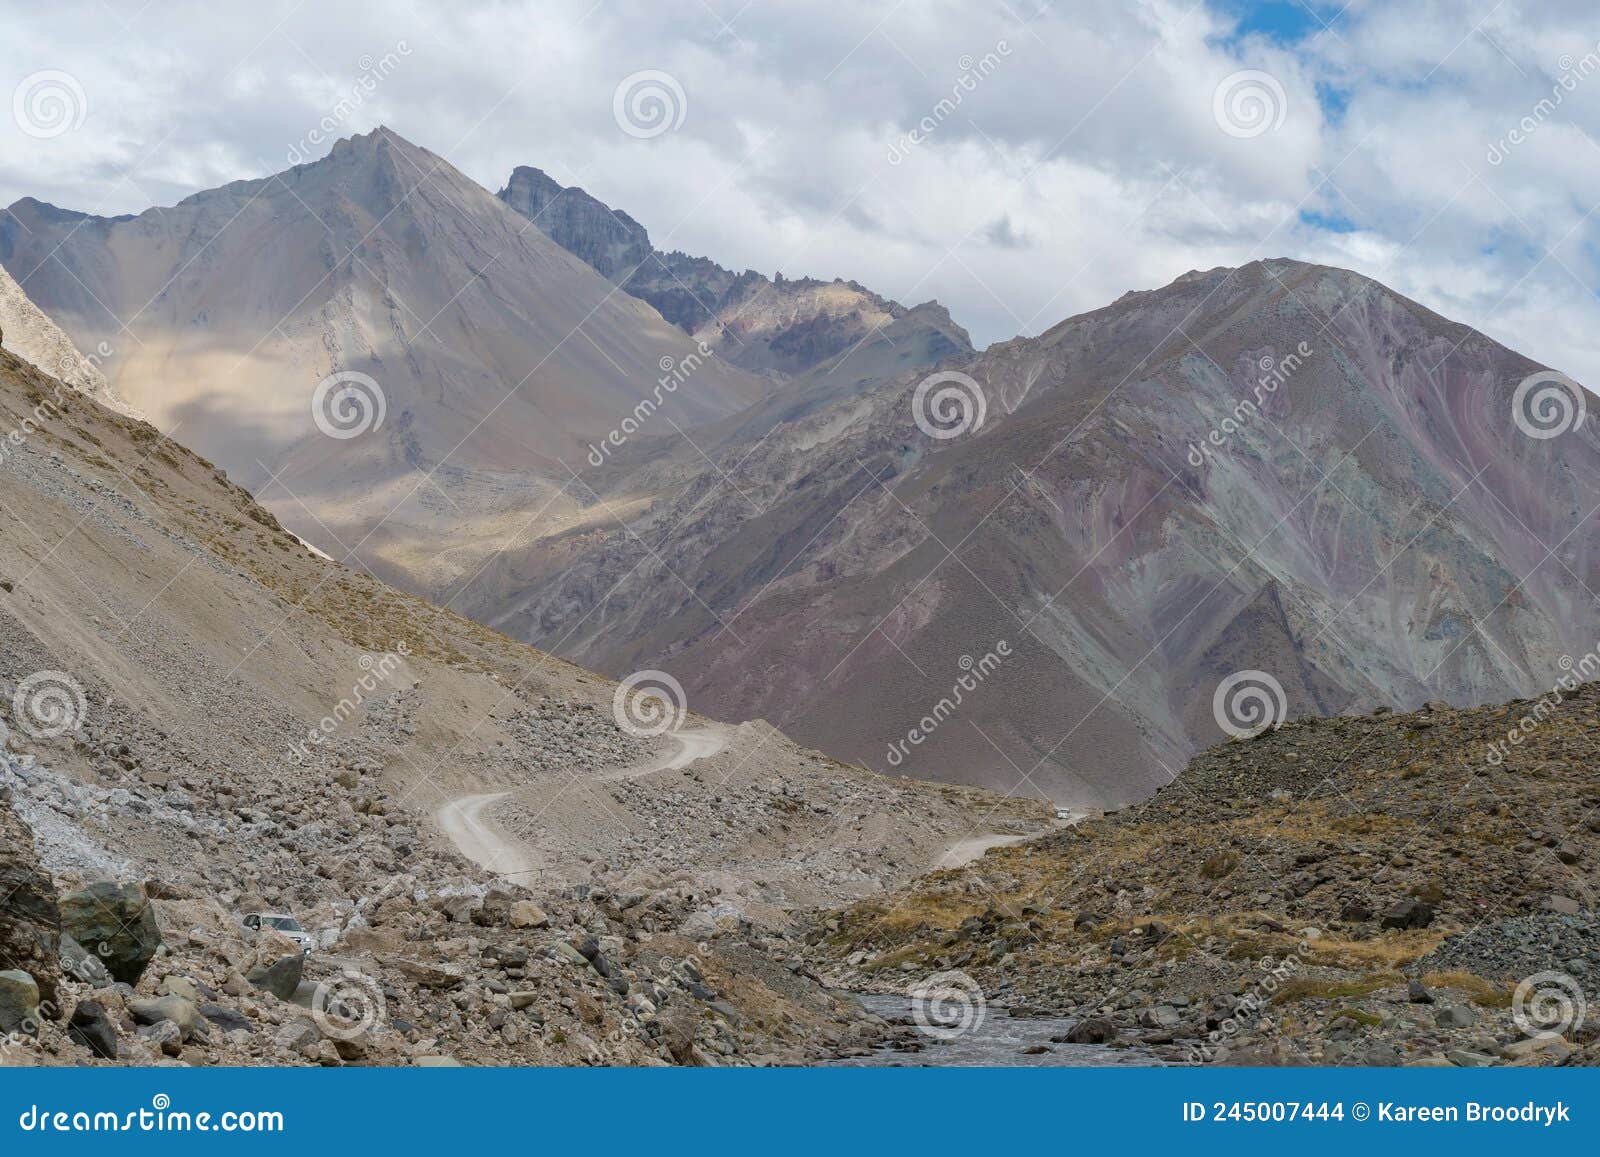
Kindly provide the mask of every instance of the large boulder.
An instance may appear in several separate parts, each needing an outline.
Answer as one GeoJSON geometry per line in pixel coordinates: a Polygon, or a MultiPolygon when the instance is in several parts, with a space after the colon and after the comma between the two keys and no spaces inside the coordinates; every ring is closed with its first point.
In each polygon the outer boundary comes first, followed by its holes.
{"type": "Polygon", "coordinates": [[[59,916],[56,892],[52,878],[37,860],[30,829],[11,809],[8,790],[0,789],[0,960],[8,968],[23,970],[31,976],[43,1001],[54,1003],[57,997],[59,916]]]}
{"type": "Polygon", "coordinates": [[[37,984],[28,972],[11,969],[0,971],[0,1036],[15,1034],[30,1036],[38,1036],[40,1009],[40,994],[37,984]]]}
{"type": "Polygon", "coordinates": [[[1098,1017],[1087,1017],[1074,1024],[1061,1038],[1064,1043],[1085,1044],[1108,1044],[1117,1038],[1117,1029],[1111,1021],[1098,1017]]]}
{"type": "Polygon", "coordinates": [[[1381,928],[1399,930],[1423,928],[1431,924],[1435,916],[1435,910],[1432,905],[1414,897],[1410,897],[1400,901],[1385,913],[1381,920],[1381,928]]]}
{"type": "Polygon", "coordinates": [[[303,978],[304,956],[298,949],[291,953],[269,961],[261,961],[250,969],[245,978],[255,987],[271,993],[285,1002],[293,998],[303,978]]]}
{"type": "Polygon", "coordinates": [[[155,912],[142,884],[102,881],[60,896],[60,928],[85,949],[96,954],[114,979],[131,985],[136,983],[160,946],[162,939],[155,912]]]}
{"type": "Polygon", "coordinates": [[[119,1049],[116,1029],[103,1006],[95,1000],[81,1000],[69,1020],[67,1032],[70,1039],[100,1058],[113,1060],[117,1058],[119,1049]]]}

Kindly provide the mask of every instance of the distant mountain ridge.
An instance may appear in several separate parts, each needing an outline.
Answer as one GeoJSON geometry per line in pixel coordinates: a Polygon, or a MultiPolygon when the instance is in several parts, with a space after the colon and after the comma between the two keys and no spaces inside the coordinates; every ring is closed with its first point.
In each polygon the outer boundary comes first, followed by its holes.
{"type": "Polygon", "coordinates": [[[555,241],[634,296],[650,303],[670,322],[707,343],[726,359],[751,371],[801,374],[860,345],[881,340],[889,326],[912,318],[925,331],[906,348],[917,349],[917,364],[926,366],[973,352],[969,337],[935,301],[908,309],[852,281],[772,278],[749,269],[739,274],[709,259],[655,249],[644,226],[623,211],[613,209],[580,188],[563,186],[538,168],[518,166],[498,196],[555,241]]]}
{"type": "MultiPolygon", "coordinates": [[[[694,700],[721,714],[766,717],[795,737],[867,766],[1049,795],[1058,803],[1110,807],[1146,797],[1199,749],[1224,736],[1217,707],[1250,672],[1265,672],[1290,717],[1445,700],[1470,705],[1537,693],[1600,634],[1600,532],[1587,517],[1600,509],[1600,440],[1589,422],[1547,440],[1524,434],[1514,412],[1518,385],[1541,367],[1353,272],[1278,260],[1191,274],[948,366],[975,391],[956,430],[934,429],[915,373],[729,434],[704,468],[621,532],[590,537],[552,569],[527,556],[496,558],[471,613],[608,673],[657,666],[677,672],[694,700]],[[930,714],[967,669],[1004,640],[1010,654],[948,719],[930,714]],[[921,732],[893,765],[894,744],[921,732]]],[[[784,405],[781,391],[751,412],[784,405]]]]}

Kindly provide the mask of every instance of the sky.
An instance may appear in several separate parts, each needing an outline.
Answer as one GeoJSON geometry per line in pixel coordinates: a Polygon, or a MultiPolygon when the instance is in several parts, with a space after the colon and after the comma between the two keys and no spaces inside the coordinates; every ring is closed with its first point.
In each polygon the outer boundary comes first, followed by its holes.
{"type": "Polygon", "coordinates": [[[63,0],[48,7],[0,5],[0,97],[11,96],[10,116],[0,115],[0,206],[26,196],[97,214],[131,213],[326,154],[333,139],[385,124],[497,191],[516,164],[533,164],[633,215],[662,249],[681,249],[738,269],[853,279],[908,304],[938,298],[982,345],[1024,334],[1191,271],[1278,255],[1354,268],[1593,387],[1600,383],[1600,14],[1591,0],[1354,0],[1346,5],[1300,0],[849,0],[463,0],[448,7],[412,0],[127,3],[63,0]]]}

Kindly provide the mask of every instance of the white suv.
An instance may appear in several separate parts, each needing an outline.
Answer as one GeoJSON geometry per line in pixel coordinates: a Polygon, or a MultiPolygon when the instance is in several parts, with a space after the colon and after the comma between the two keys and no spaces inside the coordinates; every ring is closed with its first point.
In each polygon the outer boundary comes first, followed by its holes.
{"type": "Polygon", "coordinates": [[[269,929],[279,932],[297,943],[305,955],[309,954],[313,946],[313,940],[294,917],[286,914],[262,913],[250,913],[244,917],[243,924],[245,928],[254,930],[269,929]]]}

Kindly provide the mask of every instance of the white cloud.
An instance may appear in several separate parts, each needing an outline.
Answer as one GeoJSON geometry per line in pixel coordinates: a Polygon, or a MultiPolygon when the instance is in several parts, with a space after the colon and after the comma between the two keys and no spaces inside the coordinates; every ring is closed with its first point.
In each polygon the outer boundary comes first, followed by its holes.
{"type": "Polygon", "coordinates": [[[1498,164],[1488,151],[1599,48],[1600,25],[1589,2],[1479,5],[1357,0],[1316,37],[1287,45],[1236,30],[1217,10],[1162,0],[1045,5],[1034,0],[882,0],[821,8],[810,0],[553,0],[432,7],[417,0],[311,5],[276,0],[221,14],[209,3],[155,5],[125,25],[116,5],[69,0],[45,18],[0,12],[0,96],[40,69],[68,71],[89,102],[81,128],[40,140],[0,117],[0,204],[27,194],[85,211],[135,212],[215,184],[274,171],[360,77],[364,61],[408,46],[400,65],[344,120],[341,135],[386,123],[495,190],[515,164],[535,164],[635,215],[663,242],[737,267],[852,278],[910,302],[938,296],[982,343],[1030,331],[1190,270],[1282,254],[1349,264],[1582,379],[1600,384],[1600,268],[1592,175],[1600,158],[1600,72],[1583,77],[1498,164]],[[647,141],[625,136],[612,119],[612,91],[625,74],[659,68],[680,81],[688,102],[682,128],[647,141]],[[1269,72],[1284,94],[1281,126],[1243,140],[1217,127],[1212,96],[1222,79],[1247,68],[1269,72]],[[892,164],[891,146],[929,116],[936,126],[892,164]],[[999,62],[968,88],[961,81],[987,55],[999,62]],[[1302,210],[1350,230],[1336,233],[1305,223],[1302,210]]]}

